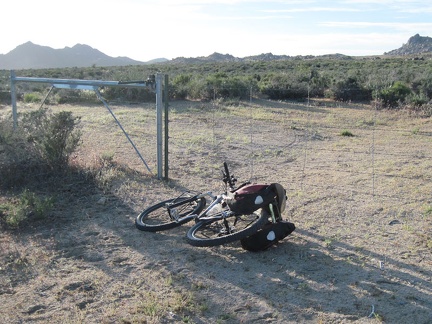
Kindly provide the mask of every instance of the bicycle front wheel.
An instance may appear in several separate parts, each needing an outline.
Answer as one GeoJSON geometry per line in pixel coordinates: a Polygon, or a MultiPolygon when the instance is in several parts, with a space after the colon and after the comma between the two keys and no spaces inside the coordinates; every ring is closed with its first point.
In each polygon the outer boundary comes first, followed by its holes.
{"type": "Polygon", "coordinates": [[[254,213],[248,215],[232,216],[221,219],[221,217],[208,220],[203,220],[196,223],[187,233],[187,240],[191,245],[199,247],[207,247],[220,245],[240,240],[257,232],[268,220],[268,214],[260,209],[254,213]]]}
{"type": "Polygon", "coordinates": [[[194,215],[198,215],[204,208],[206,204],[205,198],[178,197],[176,198],[167,200],[147,208],[136,217],[135,222],[136,227],[140,230],[150,232],[162,231],[174,228],[186,223],[194,218],[194,215]],[[169,205],[174,203],[177,205],[174,209],[169,205]]]}

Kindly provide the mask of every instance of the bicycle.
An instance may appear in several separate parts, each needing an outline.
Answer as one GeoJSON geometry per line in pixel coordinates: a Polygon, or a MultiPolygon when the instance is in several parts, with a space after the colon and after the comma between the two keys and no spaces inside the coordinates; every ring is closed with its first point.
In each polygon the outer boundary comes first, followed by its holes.
{"type": "Polygon", "coordinates": [[[267,207],[271,205],[275,199],[274,195],[270,198],[262,198],[270,186],[263,184],[252,184],[248,181],[236,187],[237,179],[229,171],[228,166],[225,161],[222,180],[225,185],[225,191],[221,194],[215,196],[212,192],[196,193],[189,191],[184,192],[176,198],[169,199],[147,208],[136,217],[135,224],[139,230],[153,232],[171,229],[193,220],[196,222],[187,232],[186,239],[191,245],[200,247],[221,245],[239,240],[254,234],[266,224],[271,217],[274,221],[274,216],[267,207]],[[250,194],[259,197],[258,201],[245,200],[248,206],[246,209],[238,208],[236,197],[246,198],[250,194]],[[205,208],[207,201],[206,197],[212,200],[209,206],[205,208]]]}

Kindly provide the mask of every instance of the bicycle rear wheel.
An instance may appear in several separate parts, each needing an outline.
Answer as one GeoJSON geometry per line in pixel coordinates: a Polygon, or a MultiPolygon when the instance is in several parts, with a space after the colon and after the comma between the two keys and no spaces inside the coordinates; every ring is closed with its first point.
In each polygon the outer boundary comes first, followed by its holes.
{"type": "Polygon", "coordinates": [[[256,233],[268,220],[268,214],[260,209],[254,213],[248,215],[232,216],[222,219],[219,217],[208,220],[201,220],[188,230],[187,235],[187,240],[191,245],[199,247],[207,247],[220,245],[233,242],[256,233]]]}
{"type": "Polygon", "coordinates": [[[191,197],[177,197],[179,198],[170,199],[147,208],[136,217],[135,222],[136,227],[140,230],[150,232],[162,231],[174,228],[186,223],[191,220],[202,211],[206,204],[205,198],[199,198],[191,199],[191,197]],[[176,207],[174,208],[168,206],[173,203],[176,203],[176,207]],[[190,215],[190,217],[186,216],[190,215]]]}

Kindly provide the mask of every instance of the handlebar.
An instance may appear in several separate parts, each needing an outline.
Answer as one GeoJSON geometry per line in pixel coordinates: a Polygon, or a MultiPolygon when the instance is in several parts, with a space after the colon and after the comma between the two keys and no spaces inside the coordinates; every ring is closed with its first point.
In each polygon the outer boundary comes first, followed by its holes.
{"type": "Polygon", "coordinates": [[[237,180],[233,175],[230,175],[230,174],[227,163],[225,161],[224,163],[224,169],[225,171],[223,173],[223,181],[224,183],[229,185],[230,189],[234,189],[235,184],[237,180]]]}
{"type": "Polygon", "coordinates": [[[223,174],[223,182],[229,186],[231,192],[234,192],[247,185],[251,184],[250,180],[246,182],[237,187],[235,187],[235,182],[236,184],[237,180],[234,176],[230,174],[227,163],[225,161],[224,163],[224,171],[222,172],[223,174]]]}

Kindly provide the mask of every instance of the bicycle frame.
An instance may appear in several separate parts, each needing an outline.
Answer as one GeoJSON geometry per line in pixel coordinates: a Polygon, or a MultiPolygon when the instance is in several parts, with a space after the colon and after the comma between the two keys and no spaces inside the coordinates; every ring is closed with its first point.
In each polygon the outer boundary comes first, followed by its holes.
{"type": "Polygon", "coordinates": [[[214,207],[219,204],[229,197],[225,194],[222,194],[215,197],[211,191],[203,193],[194,196],[188,199],[173,203],[166,204],[166,207],[171,218],[178,222],[184,221],[183,220],[196,218],[200,220],[222,219],[231,216],[235,214],[231,211],[224,211],[219,215],[222,215],[218,217],[211,215],[207,217],[208,212],[214,207]],[[183,217],[178,217],[178,214],[175,208],[182,205],[186,202],[191,202],[203,197],[209,197],[213,200],[211,204],[204,210],[198,215],[196,214],[190,214],[183,217]]]}
{"type": "Polygon", "coordinates": [[[216,215],[208,215],[209,211],[218,204],[222,204],[224,200],[228,199],[227,192],[229,187],[230,192],[234,192],[247,185],[251,183],[249,181],[244,183],[237,187],[234,186],[237,180],[234,176],[230,174],[226,161],[224,164],[223,182],[225,183],[226,187],[225,193],[216,196],[210,191],[193,195],[192,197],[186,199],[182,199],[177,202],[175,201],[186,194],[191,192],[185,191],[180,195],[171,203],[167,203],[165,206],[170,217],[173,221],[180,222],[193,219],[197,219],[201,221],[212,220],[221,220],[230,217],[235,216],[235,213],[229,210],[222,211],[216,215]],[[208,207],[199,214],[190,214],[179,218],[179,214],[176,208],[190,202],[196,201],[196,200],[204,197],[208,197],[212,199],[212,201],[208,207]]]}
{"type": "Polygon", "coordinates": [[[216,217],[211,215],[207,217],[208,212],[214,207],[218,204],[221,204],[223,200],[227,198],[228,197],[224,194],[221,195],[218,195],[208,207],[198,215],[196,217],[200,220],[208,220],[218,218],[216,219],[221,219],[229,215],[230,214],[231,216],[232,212],[230,211],[222,211],[221,215],[225,215],[221,217],[216,217]]]}

